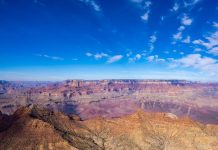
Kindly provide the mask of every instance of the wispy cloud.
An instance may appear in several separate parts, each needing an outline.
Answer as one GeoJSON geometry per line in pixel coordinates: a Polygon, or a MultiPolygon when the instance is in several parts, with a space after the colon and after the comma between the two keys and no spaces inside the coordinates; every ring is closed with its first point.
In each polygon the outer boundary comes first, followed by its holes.
{"type": "Polygon", "coordinates": [[[197,39],[199,40],[194,40],[192,43],[196,45],[200,45],[205,47],[210,51],[208,52],[213,54],[213,52],[216,52],[212,49],[218,47],[218,31],[216,31],[212,33],[207,36],[203,37],[205,38],[205,40],[197,39]]]}
{"type": "Polygon", "coordinates": [[[148,21],[149,17],[149,11],[148,11],[144,13],[145,14],[141,16],[141,19],[145,21],[148,21]]]}
{"type": "Polygon", "coordinates": [[[213,22],[213,27],[218,28],[218,22],[213,22]]]}
{"type": "Polygon", "coordinates": [[[211,49],[210,48],[209,53],[216,55],[217,57],[218,55],[218,47],[215,47],[211,49]]]}
{"type": "Polygon", "coordinates": [[[123,55],[116,55],[112,56],[103,52],[94,54],[87,52],[85,55],[88,57],[92,57],[96,60],[103,59],[101,58],[106,58],[107,59],[107,63],[110,64],[118,61],[122,59],[123,57],[123,55]]]}
{"type": "Polygon", "coordinates": [[[64,58],[56,56],[52,56],[45,54],[41,55],[43,54],[36,54],[36,56],[41,57],[42,57],[54,60],[64,60],[64,58]]]}
{"type": "Polygon", "coordinates": [[[126,54],[126,57],[130,57],[133,53],[130,49],[126,54]]]}
{"type": "Polygon", "coordinates": [[[98,12],[102,10],[101,9],[99,5],[94,1],[96,0],[80,0],[80,1],[85,3],[91,7],[96,11],[98,12]]]}
{"type": "Polygon", "coordinates": [[[85,55],[89,57],[93,56],[93,54],[89,52],[86,52],[85,55]]]}
{"type": "Polygon", "coordinates": [[[104,57],[108,57],[109,55],[105,53],[101,52],[103,53],[98,53],[94,55],[95,59],[98,59],[96,60],[103,58],[104,57]]]}
{"type": "Polygon", "coordinates": [[[173,40],[174,38],[173,44],[176,44],[177,41],[180,41],[184,43],[188,43],[192,42],[190,40],[190,36],[187,36],[184,40],[182,35],[183,33],[186,28],[186,26],[190,26],[192,24],[193,20],[189,18],[190,17],[186,14],[185,13],[181,19],[181,24],[177,30],[177,33],[173,34],[173,40]]]}
{"type": "Polygon", "coordinates": [[[140,54],[136,54],[135,56],[128,59],[129,62],[131,63],[141,59],[142,57],[142,55],[140,54]]]}
{"type": "Polygon", "coordinates": [[[150,35],[150,42],[152,43],[156,42],[157,39],[156,34],[155,32],[151,37],[150,35]]]}
{"type": "Polygon", "coordinates": [[[132,2],[141,4],[144,0],[129,0],[132,2]]]}
{"type": "Polygon", "coordinates": [[[144,14],[139,17],[144,21],[148,21],[150,12],[150,7],[152,4],[152,2],[148,0],[129,0],[132,2],[136,4],[137,4],[137,6],[143,10],[144,10],[144,14]]]}
{"type": "Polygon", "coordinates": [[[111,64],[112,63],[116,62],[122,59],[124,57],[121,55],[116,55],[114,56],[113,56],[109,58],[108,57],[107,63],[111,64]]]}
{"type": "Polygon", "coordinates": [[[185,29],[185,26],[181,25],[177,30],[178,30],[177,33],[173,34],[173,40],[174,38],[173,44],[176,44],[177,41],[182,39],[183,37],[182,38],[182,33],[185,29]]]}
{"type": "Polygon", "coordinates": [[[150,0],[129,0],[134,3],[135,3],[141,7],[143,9],[148,9],[151,5],[152,4],[150,0]]]}
{"type": "Polygon", "coordinates": [[[33,2],[36,4],[43,6],[44,6],[46,5],[39,0],[34,0],[33,2]]]}
{"type": "Polygon", "coordinates": [[[188,0],[190,1],[184,0],[184,7],[194,7],[195,5],[201,1],[202,0],[190,0],[192,1],[188,0]]]}
{"type": "Polygon", "coordinates": [[[193,44],[200,45],[204,46],[208,48],[211,47],[210,44],[202,40],[199,39],[197,40],[192,41],[193,44]]]}
{"type": "Polygon", "coordinates": [[[185,15],[181,18],[181,23],[186,26],[188,26],[192,24],[193,20],[190,18],[189,17],[187,14],[183,14],[185,15]]]}
{"type": "Polygon", "coordinates": [[[178,31],[182,31],[186,29],[185,28],[184,26],[180,26],[178,29],[178,31]]]}
{"type": "Polygon", "coordinates": [[[109,55],[103,52],[94,54],[89,52],[87,52],[84,54],[88,57],[93,57],[97,60],[98,60],[104,57],[109,57],[109,55]]]}
{"type": "Polygon", "coordinates": [[[148,56],[147,59],[148,62],[165,62],[165,59],[159,58],[159,56],[157,55],[150,55],[152,56],[148,56]]]}
{"type": "Polygon", "coordinates": [[[150,12],[150,7],[152,3],[150,2],[152,1],[144,1],[143,4],[143,9],[147,12],[143,13],[145,14],[141,16],[141,19],[145,21],[148,21],[150,12]]]}
{"type": "Polygon", "coordinates": [[[173,35],[173,39],[178,40],[182,39],[182,32],[177,32],[177,33],[173,35]]]}
{"type": "Polygon", "coordinates": [[[173,59],[172,61],[172,65],[175,67],[179,66],[184,67],[188,67],[197,69],[201,71],[205,71],[204,72],[215,74],[213,73],[218,73],[218,69],[217,71],[218,65],[218,61],[215,59],[208,57],[201,56],[201,54],[190,54],[182,58],[174,60],[176,59],[173,59]]]}
{"type": "Polygon", "coordinates": [[[183,40],[181,41],[184,43],[188,44],[192,41],[191,40],[190,36],[188,36],[183,40]]]}
{"type": "Polygon", "coordinates": [[[199,48],[198,48],[196,48],[195,47],[194,52],[199,52],[203,50],[199,48]]]}
{"type": "Polygon", "coordinates": [[[178,53],[181,55],[182,55],[186,54],[183,52],[178,53]]]}
{"type": "Polygon", "coordinates": [[[175,2],[172,9],[171,10],[171,11],[175,11],[179,10],[180,7],[178,3],[176,2],[175,2]]]}
{"type": "Polygon", "coordinates": [[[154,48],[154,44],[157,40],[156,32],[153,32],[155,33],[148,38],[150,38],[149,41],[149,48],[151,52],[154,48]]]}

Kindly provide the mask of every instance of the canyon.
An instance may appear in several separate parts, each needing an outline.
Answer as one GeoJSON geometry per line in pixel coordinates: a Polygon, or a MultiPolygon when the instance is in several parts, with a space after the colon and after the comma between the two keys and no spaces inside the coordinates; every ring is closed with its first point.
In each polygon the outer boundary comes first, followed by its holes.
{"type": "Polygon", "coordinates": [[[140,109],[130,115],[109,119],[101,117],[96,117],[86,120],[82,120],[79,116],[73,115],[66,115],[60,112],[49,110],[37,105],[31,105],[19,108],[13,115],[4,115],[0,114],[0,149],[32,150],[33,149],[50,150],[54,149],[61,150],[117,150],[172,150],[176,149],[181,150],[187,149],[188,150],[218,150],[218,125],[208,125],[202,124],[185,117],[180,118],[173,114],[169,113],[148,113],[140,109]]]}
{"type": "Polygon", "coordinates": [[[110,119],[110,118],[114,118],[132,114],[139,109],[149,112],[162,112],[175,114],[179,117],[189,117],[199,122],[206,124],[218,124],[218,83],[206,83],[194,82],[183,80],[69,80],[61,82],[36,82],[0,81],[0,109],[2,113],[10,115],[14,113],[19,107],[36,104],[49,109],[62,112],[68,115],[74,114],[80,116],[82,120],[85,120],[99,116],[110,119]]]}
{"type": "Polygon", "coordinates": [[[44,82],[10,81],[0,81],[0,149],[33,150],[31,149],[50,150],[143,150],[185,150],[218,150],[218,83],[204,83],[181,80],[68,80],[61,82],[44,82]]]}

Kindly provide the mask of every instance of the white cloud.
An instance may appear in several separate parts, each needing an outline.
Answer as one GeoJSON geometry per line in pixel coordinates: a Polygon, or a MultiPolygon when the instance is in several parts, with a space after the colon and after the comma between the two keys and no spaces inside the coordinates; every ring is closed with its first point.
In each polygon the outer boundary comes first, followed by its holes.
{"type": "Polygon", "coordinates": [[[36,56],[42,57],[54,60],[64,60],[64,58],[56,56],[51,56],[44,54],[45,55],[40,54],[36,54],[36,56]]]}
{"type": "Polygon", "coordinates": [[[93,57],[97,60],[98,60],[104,57],[109,57],[109,55],[105,53],[102,52],[100,53],[93,54],[89,52],[88,51],[85,55],[88,57],[93,57]]]}
{"type": "MultiPolygon", "coordinates": [[[[185,30],[185,26],[181,25],[177,30],[179,31],[177,33],[173,35],[173,39],[176,40],[172,42],[172,44],[176,44],[177,39],[178,40],[180,40],[184,37],[182,37],[183,30],[185,30]]],[[[189,36],[181,42],[184,42],[182,43],[190,42],[189,39],[190,41],[190,37],[189,36]]]]}
{"type": "Polygon", "coordinates": [[[149,11],[148,11],[144,13],[145,14],[141,16],[141,19],[145,21],[148,21],[149,15],[149,11]]]}
{"type": "Polygon", "coordinates": [[[88,52],[87,51],[86,56],[91,57],[92,57],[96,60],[98,60],[103,58],[107,58],[107,63],[112,63],[118,61],[124,57],[121,55],[119,55],[111,56],[103,52],[94,54],[88,52]]]}
{"type": "Polygon", "coordinates": [[[144,1],[142,0],[130,0],[131,2],[138,3],[142,3],[144,1]]]}
{"type": "Polygon", "coordinates": [[[182,32],[179,32],[175,34],[174,33],[173,37],[175,40],[179,40],[182,39],[182,32]]]}
{"type": "Polygon", "coordinates": [[[139,17],[144,21],[148,21],[149,17],[150,10],[150,6],[152,5],[151,1],[147,0],[130,0],[131,2],[136,3],[139,7],[140,9],[144,10],[144,14],[139,17]]]}
{"type": "Polygon", "coordinates": [[[151,36],[150,37],[150,42],[152,43],[156,42],[157,38],[155,34],[151,36]]]}
{"type": "Polygon", "coordinates": [[[141,7],[142,9],[147,10],[148,10],[152,3],[150,2],[152,1],[146,0],[129,0],[134,3],[135,3],[141,7]]]}
{"type": "Polygon", "coordinates": [[[147,60],[150,62],[154,61],[155,57],[156,56],[149,56],[148,58],[147,56],[147,60]]]}
{"type": "Polygon", "coordinates": [[[190,36],[188,36],[183,40],[182,41],[183,43],[187,43],[187,44],[191,42],[190,36]]]}
{"type": "Polygon", "coordinates": [[[197,3],[201,1],[202,0],[190,0],[192,1],[189,0],[188,2],[184,0],[184,7],[192,7],[196,5],[197,3]]]}
{"type": "Polygon", "coordinates": [[[89,52],[85,53],[86,56],[91,57],[93,54],[89,52]]]}
{"type": "Polygon", "coordinates": [[[154,48],[154,43],[155,43],[157,39],[156,32],[154,34],[150,36],[149,43],[149,48],[151,52],[154,48]]]}
{"type": "Polygon", "coordinates": [[[199,48],[195,48],[194,51],[197,52],[203,51],[199,48]]]}
{"type": "Polygon", "coordinates": [[[130,63],[133,62],[134,62],[141,59],[142,57],[142,55],[141,54],[137,54],[132,58],[130,58],[128,59],[130,63]]]}
{"type": "Polygon", "coordinates": [[[165,59],[159,58],[159,56],[158,55],[154,55],[152,56],[148,56],[147,59],[148,62],[165,62],[165,59]]]}
{"type": "Polygon", "coordinates": [[[141,59],[141,55],[140,54],[136,54],[136,56],[135,56],[137,60],[141,59]]]}
{"type": "Polygon", "coordinates": [[[192,43],[197,45],[201,45],[206,47],[209,48],[210,47],[209,43],[203,41],[199,39],[198,40],[194,40],[192,43]]]}
{"type": "Polygon", "coordinates": [[[216,60],[208,57],[203,57],[199,54],[190,54],[187,56],[177,60],[177,62],[178,62],[182,65],[186,67],[191,67],[200,68],[206,65],[213,64],[217,62],[216,60]]]}
{"type": "Polygon", "coordinates": [[[208,47],[210,48],[216,46],[218,46],[218,31],[215,32],[210,35],[204,38],[208,40],[208,47]]]}
{"type": "Polygon", "coordinates": [[[90,6],[96,11],[98,12],[102,10],[101,9],[99,5],[94,1],[96,0],[80,0],[80,1],[85,3],[90,6]]]}
{"type": "Polygon", "coordinates": [[[213,47],[215,48],[210,49],[208,52],[215,55],[218,55],[218,47],[213,47]]]}
{"type": "Polygon", "coordinates": [[[218,28],[218,22],[213,22],[213,27],[218,28]]]}
{"type": "Polygon", "coordinates": [[[182,31],[186,28],[184,26],[180,26],[178,29],[178,31],[182,31]]]}
{"type": "Polygon", "coordinates": [[[117,55],[110,57],[107,61],[107,63],[110,63],[108,64],[116,62],[122,59],[124,57],[121,55],[117,55]]]}
{"type": "Polygon", "coordinates": [[[127,51],[129,52],[125,55],[128,57],[129,57],[133,54],[132,51],[127,51]]]}
{"type": "Polygon", "coordinates": [[[98,59],[96,60],[103,58],[104,57],[108,57],[108,54],[102,53],[98,53],[94,55],[95,59],[98,59]]]}
{"type": "Polygon", "coordinates": [[[213,33],[212,33],[208,36],[207,36],[204,38],[208,41],[199,40],[201,39],[195,40],[192,42],[194,44],[201,45],[207,48],[208,49],[210,49],[214,47],[218,46],[218,31],[217,31],[213,33]]]}
{"type": "Polygon", "coordinates": [[[144,4],[144,9],[148,9],[151,5],[152,4],[151,1],[145,1],[144,4]]]}
{"type": "Polygon", "coordinates": [[[154,50],[154,45],[152,44],[149,45],[149,49],[150,51],[154,50]]]}
{"type": "Polygon", "coordinates": [[[181,23],[186,26],[188,26],[192,24],[192,19],[191,19],[185,14],[181,20],[181,23]]]}
{"type": "Polygon", "coordinates": [[[92,7],[93,7],[95,11],[101,11],[100,7],[95,1],[91,1],[90,3],[92,7]]]}
{"type": "Polygon", "coordinates": [[[159,62],[163,62],[162,63],[166,61],[165,59],[160,58],[155,61],[159,62]]]}
{"type": "Polygon", "coordinates": [[[171,10],[172,11],[177,11],[179,8],[179,4],[176,2],[171,10]]]}
{"type": "Polygon", "coordinates": [[[218,61],[215,59],[208,57],[204,57],[199,54],[190,54],[180,59],[175,60],[175,58],[172,62],[174,66],[191,67],[191,68],[200,69],[198,70],[203,71],[209,73],[218,73],[218,68],[217,70],[218,65],[218,61]]]}

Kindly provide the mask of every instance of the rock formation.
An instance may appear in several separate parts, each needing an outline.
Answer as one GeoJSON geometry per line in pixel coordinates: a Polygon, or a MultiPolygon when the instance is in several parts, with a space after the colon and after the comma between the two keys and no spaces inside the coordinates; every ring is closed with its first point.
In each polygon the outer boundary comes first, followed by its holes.
{"type": "Polygon", "coordinates": [[[78,114],[83,120],[95,117],[100,115],[108,118],[121,116],[131,114],[139,108],[151,112],[165,112],[174,114],[180,117],[190,117],[195,120],[199,121],[203,123],[218,124],[218,83],[200,83],[181,80],[95,80],[91,81],[87,80],[66,80],[68,81],[54,83],[46,82],[26,82],[0,82],[0,107],[1,111],[6,114],[12,114],[17,109],[23,106],[31,104],[37,104],[50,109],[57,110],[69,115],[78,114]]]}
{"type": "Polygon", "coordinates": [[[185,150],[183,149],[192,150],[198,149],[205,150],[214,150],[218,149],[218,127],[215,125],[206,125],[193,121],[188,118],[177,118],[174,114],[160,113],[149,113],[139,110],[134,113],[133,114],[117,118],[105,119],[107,118],[98,117],[84,121],[71,119],[73,118],[60,113],[34,105],[18,109],[13,115],[7,117],[11,117],[10,124],[7,128],[2,128],[2,124],[4,124],[5,120],[0,121],[1,128],[0,135],[0,148],[5,150],[9,149],[20,150],[39,149],[43,150],[47,149],[50,150],[54,149],[67,150],[71,149],[74,150],[78,149],[81,150],[129,150],[174,150],[172,149],[181,150],[185,150]]]}

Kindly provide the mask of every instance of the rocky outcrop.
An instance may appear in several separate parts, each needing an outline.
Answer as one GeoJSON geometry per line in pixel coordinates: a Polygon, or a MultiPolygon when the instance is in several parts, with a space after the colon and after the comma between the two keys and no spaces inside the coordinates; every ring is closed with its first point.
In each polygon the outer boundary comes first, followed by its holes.
{"type": "Polygon", "coordinates": [[[7,114],[2,114],[1,110],[0,113],[0,132],[5,130],[9,128],[11,125],[13,120],[13,116],[5,115],[7,114]]]}
{"type": "Polygon", "coordinates": [[[89,149],[98,150],[141,150],[139,149],[148,150],[168,150],[175,149],[180,150],[189,149],[214,150],[218,148],[218,127],[214,125],[206,125],[193,121],[188,118],[177,118],[174,114],[160,113],[150,113],[139,110],[130,115],[119,118],[105,119],[107,118],[98,117],[88,120],[83,121],[72,119],[59,112],[57,112],[34,105],[33,106],[25,107],[18,109],[13,115],[13,120],[10,127],[0,132],[0,149],[28,150],[33,149],[50,150],[54,149],[91,150],[89,149]]]}

